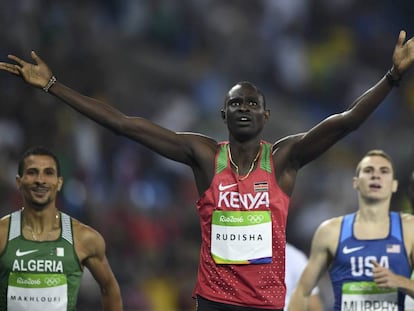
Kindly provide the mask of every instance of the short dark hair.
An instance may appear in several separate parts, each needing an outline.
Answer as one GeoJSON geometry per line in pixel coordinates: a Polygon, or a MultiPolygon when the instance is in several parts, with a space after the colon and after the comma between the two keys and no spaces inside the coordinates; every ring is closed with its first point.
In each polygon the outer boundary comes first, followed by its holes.
{"type": "Polygon", "coordinates": [[[59,160],[58,159],[54,152],[53,152],[49,149],[43,146],[35,146],[26,150],[21,157],[18,163],[18,175],[21,176],[23,175],[25,159],[32,155],[41,155],[50,156],[54,161],[56,165],[57,173],[58,177],[61,177],[61,173],[59,160]]]}
{"type": "Polygon", "coordinates": [[[262,101],[263,107],[266,108],[266,102],[265,97],[263,93],[256,85],[251,82],[247,81],[239,81],[239,82],[232,86],[228,92],[225,97],[224,103],[224,107],[226,107],[226,104],[229,98],[229,95],[233,88],[234,88],[237,86],[247,87],[252,89],[258,93],[259,97],[262,101]]]}
{"type": "Polygon", "coordinates": [[[364,158],[372,156],[378,156],[382,157],[388,161],[390,162],[391,166],[393,169],[393,174],[395,178],[395,175],[393,163],[390,155],[385,152],[385,151],[378,149],[373,149],[369,151],[362,157],[356,168],[355,175],[356,176],[358,176],[361,168],[361,163],[364,158]]]}

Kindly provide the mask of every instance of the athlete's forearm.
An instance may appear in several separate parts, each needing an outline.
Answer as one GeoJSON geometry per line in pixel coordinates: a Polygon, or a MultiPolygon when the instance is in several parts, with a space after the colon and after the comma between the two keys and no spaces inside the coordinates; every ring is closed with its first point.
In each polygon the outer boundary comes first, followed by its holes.
{"type": "Polygon", "coordinates": [[[413,280],[402,276],[398,276],[398,288],[405,293],[411,297],[414,298],[414,282],[413,280]]]}
{"type": "Polygon", "coordinates": [[[107,128],[115,132],[119,133],[122,125],[122,121],[126,118],[126,116],[110,105],[106,103],[90,97],[83,95],[59,82],[57,82],[50,88],[49,93],[60,99],[73,109],[77,111],[107,128]]]}
{"type": "Polygon", "coordinates": [[[111,283],[111,284],[106,286],[106,287],[101,288],[101,298],[103,309],[105,311],[122,311],[123,309],[123,305],[122,298],[119,286],[116,281],[111,283]]]}
{"type": "Polygon", "coordinates": [[[308,310],[309,296],[305,296],[300,294],[296,291],[291,297],[288,305],[287,308],[288,311],[304,311],[308,310]]]}
{"type": "Polygon", "coordinates": [[[353,102],[344,114],[349,121],[347,121],[351,124],[351,128],[357,128],[382,102],[390,92],[392,88],[385,76],[380,80],[373,86],[365,92],[353,102]]]}

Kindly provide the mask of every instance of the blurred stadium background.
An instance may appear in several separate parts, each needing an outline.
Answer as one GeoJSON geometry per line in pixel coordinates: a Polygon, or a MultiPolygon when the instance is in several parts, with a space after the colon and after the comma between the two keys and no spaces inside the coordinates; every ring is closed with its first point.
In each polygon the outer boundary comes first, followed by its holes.
{"type": "MultiPolygon", "coordinates": [[[[358,95],[383,76],[390,67],[392,52],[400,29],[406,29],[408,37],[414,36],[414,3],[402,0],[276,0],[237,1],[203,0],[137,0],[43,1],[16,0],[3,3],[0,13],[0,58],[3,62],[10,53],[29,59],[31,50],[35,50],[51,67],[58,80],[83,93],[107,101],[126,114],[146,117],[172,130],[201,132],[221,140],[227,139],[227,132],[219,113],[226,90],[240,80],[251,80],[263,90],[272,113],[267,127],[265,138],[272,142],[285,135],[305,131],[330,114],[344,110],[358,95]]],[[[191,295],[196,278],[199,246],[199,229],[195,203],[197,196],[191,172],[187,167],[162,158],[135,143],[112,133],[75,112],[52,96],[31,88],[9,74],[0,73],[0,196],[1,216],[21,207],[21,202],[14,182],[17,169],[17,160],[24,149],[35,144],[45,145],[56,151],[62,160],[65,182],[59,203],[60,208],[100,231],[106,239],[109,260],[121,286],[126,311],[194,311],[191,295]]],[[[394,197],[393,210],[409,210],[405,189],[409,174],[414,168],[414,74],[410,72],[405,75],[401,86],[390,94],[382,105],[363,126],[301,171],[292,200],[287,239],[307,253],[311,237],[317,225],[324,219],[356,210],[356,196],[352,186],[352,176],[358,160],[369,149],[382,148],[394,158],[400,190],[394,197]]],[[[80,294],[79,310],[99,310],[100,304],[96,286],[86,270],[80,294]]],[[[322,295],[328,308],[332,302],[330,290],[325,279],[322,295]]]]}

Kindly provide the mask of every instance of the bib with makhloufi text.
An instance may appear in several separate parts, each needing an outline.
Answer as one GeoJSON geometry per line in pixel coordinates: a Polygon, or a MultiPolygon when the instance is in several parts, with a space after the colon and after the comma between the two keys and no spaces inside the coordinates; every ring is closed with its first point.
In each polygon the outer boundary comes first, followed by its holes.
{"type": "Polygon", "coordinates": [[[7,299],[8,311],[26,310],[35,311],[67,311],[67,280],[65,275],[61,274],[47,274],[31,273],[11,272],[9,276],[9,282],[7,299]]]}
{"type": "Polygon", "coordinates": [[[257,264],[270,263],[272,260],[272,234],[271,215],[270,211],[227,211],[217,210],[213,212],[211,234],[211,254],[216,264],[257,264]]]}
{"type": "Polygon", "coordinates": [[[342,296],[341,311],[351,310],[354,311],[377,310],[381,310],[398,311],[398,294],[397,289],[389,288],[380,288],[373,282],[347,282],[342,285],[342,296]]]}

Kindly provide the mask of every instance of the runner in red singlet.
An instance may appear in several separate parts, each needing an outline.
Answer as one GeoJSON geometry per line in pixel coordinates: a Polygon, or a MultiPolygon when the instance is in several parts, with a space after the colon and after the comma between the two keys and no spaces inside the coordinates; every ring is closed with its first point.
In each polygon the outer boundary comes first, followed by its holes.
{"type": "Polygon", "coordinates": [[[193,133],[174,132],[143,118],[126,116],[111,105],[83,95],[57,81],[47,64],[32,51],[33,64],[12,55],[8,56],[16,64],[0,63],[0,69],[22,77],[25,82],[52,94],[80,113],[118,134],[129,138],[163,156],[191,167],[200,198],[197,205],[200,217],[202,240],[198,279],[194,292],[197,302],[197,311],[226,310],[283,310],[285,299],[284,268],[285,252],[285,225],[289,202],[295,183],[298,170],[322,154],[341,139],[359,127],[398,83],[403,73],[412,65],[414,57],[414,43],[412,39],[406,41],[406,32],[401,30],[393,55],[391,69],[371,88],[354,101],[346,111],[328,117],[306,132],[288,136],[270,144],[262,140],[263,129],[270,117],[263,95],[256,86],[249,82],[240,82],[229,89],[222,110],[222,118],[228,129],[228,142],[222,144],[212,138],[193,133]]]}

